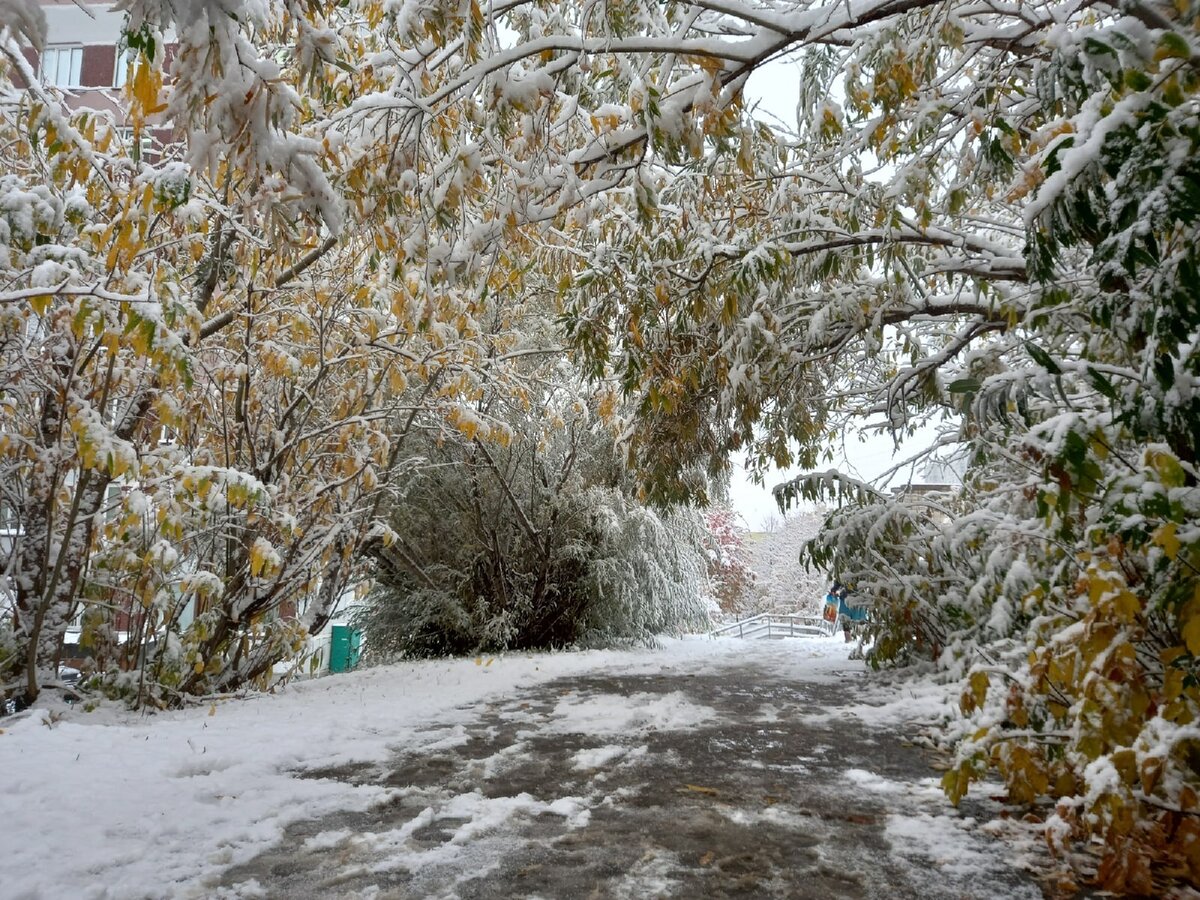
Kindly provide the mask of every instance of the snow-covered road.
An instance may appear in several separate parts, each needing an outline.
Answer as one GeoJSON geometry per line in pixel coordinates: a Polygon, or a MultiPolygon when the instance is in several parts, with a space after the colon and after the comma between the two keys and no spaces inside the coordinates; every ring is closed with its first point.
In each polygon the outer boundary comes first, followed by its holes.
{"type": "Polygon", "coordinates": [[[943,716],[947,699],[932,685],[891,697],[864,689],[864,672],[836,639],[769,642],[671,641],[660,651],[524,655],[398,665],[294,685],[279,693],[155,716],[74,713],[50,723],[44,712],[2,723],[0,893],[5,897],[326,897],[809,896],[1038,897],[1041,892],[1002,860],[1006,850],[946,808],[926,759],[900,739],[906,724],[943,716]]]}

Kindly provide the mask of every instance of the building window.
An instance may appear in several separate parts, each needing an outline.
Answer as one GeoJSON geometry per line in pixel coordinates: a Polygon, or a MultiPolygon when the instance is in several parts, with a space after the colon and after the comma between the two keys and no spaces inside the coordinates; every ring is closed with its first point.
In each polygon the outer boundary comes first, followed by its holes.
{"type": "Polygon", "coordinates": [[[105,496],[105,505],[104,514],[105,520],[110,522],[116,519],[121,510],[122,499],[125,493],[125,485],[121,484],[111,484],[106,487],[105,496]]]}
{"type": "Polygon", "coordinates": [[[118,48],[115,65],[113,81],[113,85],[114,89],[120,89],[125,86],[132,72],[132,67],[136,59],[137,54],[134,50],[128,49],[123,52],[118,48]]]}
{"type": "Polygon", "coordinates": [[[41,77],[43,82],[49,85],[66,88],[81,87],[81,74],[83,55],[83,48],[79,46],[50,46],[44,50],[41,60],[41,77]]]}
{"type": "Polygon", "coordinates": [[[140,160],[146,158],[154,149],[153,139],[149,131],[143,131],[139,145],[134,139],[134,129],[130,127],[116,128],[118,136],[128,149],[132,158],[140,160]]]}
{"type": "Polygon", "coordinates": [[[15,506],[11,505],[7,500],[0,499],[0,531],[14,531],[18,527],[19,517],[19,513],[15,506]]]}

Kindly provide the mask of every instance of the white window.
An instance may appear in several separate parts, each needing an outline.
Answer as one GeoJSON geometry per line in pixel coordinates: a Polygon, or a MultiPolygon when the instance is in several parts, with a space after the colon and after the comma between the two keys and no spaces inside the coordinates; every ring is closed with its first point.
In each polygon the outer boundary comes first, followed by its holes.
{"type": "Polygon", "coordinates": [[[122,499],[126,491],[126,486],[122,484],[110,484],[106,487],[105,496],[105,501],[104,516],[106,521],[112,521],[116,519],[120,511],[122,499]]]}
{"type": "Polygon", "coordinates": [[[153,140],[151,135],[144,130],[142,135],[140,145],[135,147],[134,136],[134,130],[129,127],[117,128],[117,134],[125,145],[129,148],[129,152],[137,158],[142,158],[153,149],[153,140]]]}
{"type": "Polygon", "coordinates": [[[83,51],[82,46],[49,46],[44,50],[41,60],[41,77],[43,82],[49,85],[68,88],[81,86],[81,71],[83,51]]]}
{"type": "Polygon", "coordinates": [[[19,514],[18,510],[6,500],[0,499],[0,531],[6,531],[15,530],[18,524],[19,514]]]}
{"type": "Polygon", "coordinates": [[[122,52],[118,46],[113,81],[113,88],[118,89],[123,88],[126,84],[131,73],[131,69],[136,59],[137,54],[134,50],[128,49],[122,52]]]}

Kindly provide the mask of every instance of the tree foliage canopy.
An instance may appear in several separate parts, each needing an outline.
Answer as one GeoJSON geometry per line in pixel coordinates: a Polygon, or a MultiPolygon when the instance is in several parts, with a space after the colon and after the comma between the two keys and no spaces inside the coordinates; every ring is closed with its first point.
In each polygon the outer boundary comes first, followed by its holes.
{"type": "Polygon", "coordinates": [[[74,614],[121,609],[153,634],[192,596],[202,614],[157,649],[156,689],[204,694],[257,677],[284,647],[321,624],[375,542],[396,542],[386,511],[416,434],[489,449],[511,439],[511,423],[479,406],[490,392],[520,401],[543,395],[523,357],[555,349],[554,315],[603,392],[595,413],[616,429],[625,464],[648,501],[700,500],[731,452],[817,471],[846,423],[865,420],[897,435],[937,420],[972,460],[961,496],[882,496],[832,473],[801,478],[782,492],[844,502],[810,554],[879,603],[879,658],[927,649],[968,679],[963,707],[973,724],[946,787],[956,799],[990,766],[1002,771],[1014,799],[1055,798],[1052,837],[1105,837],[1104,887],[1146,890],[1153,858],[1197,879],[1196,659],[1200,657],[1198,438],[1198,8],[1185,1],[978,3],[971,0],[703,0],[673,3],[280,2],[130,0],[125,40],[137,57],[126,94],[136,141],[126,150],[110,118],[73,108],[31,70],[17,43],[43,36],[35,3],[0,2],[0,138],[7,166],[0,182],[0,489],[22,535],[5,573],[17,628],[0,648],[5,690],[36,696],[74,614]],[[759,126],[743,106],[747,78],[783,53],[796,59],[802,82],[794,134],[759,126]],[[180,147],[146,155],[139,137],[166,121],[187,137],[180,147]]]}

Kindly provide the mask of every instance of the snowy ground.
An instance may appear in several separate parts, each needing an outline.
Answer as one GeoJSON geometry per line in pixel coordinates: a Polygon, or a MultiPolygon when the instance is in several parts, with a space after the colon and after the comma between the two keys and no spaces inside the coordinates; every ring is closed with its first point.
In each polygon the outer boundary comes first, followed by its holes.
{"type": "Polygon", "coordinates": [[[746,642],[697,640],[670,642],[660,651],[523,655],[399,665],[297,684],[278,693],[156,716],[72,713],[54,722],[45,711],[2,721],[0,819],[9,838],[0,859],[0,892],[5,898],[276,896],[484,896],[509,879],[504,896],[572,896],[584,885],[555,880],[566,868],[604,888],[598,896],[687,896],[755,878],[762,896],[807,896],[787,880],[805,870],[826,896],[893,896],[844,877],[873,864],[926,896],[1040,896],[1001,860],[1004,848],[944,806],[925,761],[896,741],[901,729],[946,715],[946,699],[934,685],[920,685],[897,695],[863,687],[861,664],[847,660],[845,645],[830,639],[746,642]],[[666,842],[653,838],[673,816],[710,824],[666,842]],[[996,890],[966,889],[991,871],[996,890]],[[722,851],[747,840],[739,862],[722,851]],[[771,841],[800,855],[766,851],[771,841]],[[841,797],[862,811],[845,814],[841,797]],[[567,866],[565,852],[583,855],[567,866]]]}

